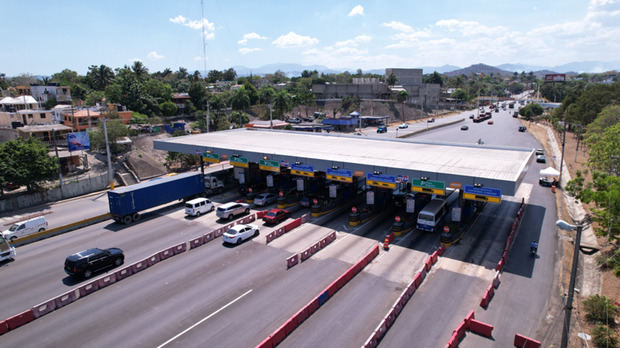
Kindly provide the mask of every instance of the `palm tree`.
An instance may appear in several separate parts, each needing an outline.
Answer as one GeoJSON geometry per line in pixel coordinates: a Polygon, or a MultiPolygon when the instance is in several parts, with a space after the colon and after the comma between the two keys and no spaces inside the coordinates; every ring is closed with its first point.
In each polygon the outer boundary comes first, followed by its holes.
{"type": "Polygon", "coordinates": [[[148,69],[144,66],[142,62],[138,61],[134,61],[134,62],[131,68],[134,73],[138,79],[142,79],[144,77],[148,74],[148,69]]]}
{"type": "Polygon", "coordinates": [[[282,91],[277,92],[273,100],[274,106],[278,114],[282,117],[284,113],[290,110],[292,103],[292,99],[289,93],[284,90],[280,90],[282,91]]]}
{"type": "Polygon", "coordinates": [[[405,122],[404,105],[404,104],[408,97],[408,93],[407,90],[401,90],[397,95],[397,100],[400,104],[401,102],[401,111],[403,119],[403,122],[405,122]]]}
{"type": "Polygon", "coordinates": [[[251,104],[249,95],[248,94],[244,87],[243,86],[237,90],[231,97],[231,101],[230,99],[232,109],[235,110],[243,111],[250,107],[251,104]]]}

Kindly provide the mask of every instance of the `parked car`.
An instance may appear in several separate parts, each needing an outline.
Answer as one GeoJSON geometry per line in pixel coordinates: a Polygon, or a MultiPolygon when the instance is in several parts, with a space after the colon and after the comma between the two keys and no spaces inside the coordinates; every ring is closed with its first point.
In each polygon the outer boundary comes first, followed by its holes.
{"type": "Polygon", "coordinates": [[[246,240],[259,235],[259,229],[257,225],[251,224],[240,224],[233,226],[222,235],[223,241],[225,243],[235,244],[239,244],[246,240]]]}
{"type": "Polygon", "coordinates": [[[377,133],[386,133],[388,130],[386,126],[381,126],[377,128],[377,133]]]}
{"type": "Polygon", "coordinates": [[[107,269],[117,267],[124,263],[124,255],[122,250],[118,248],[110,248],[106,249],[92,248],[68,256],[65,261],[64,269],[67,274],[74,277],[89,278],[97,272],[107,269]]]}
{"type": "Polygon", "coordinates": [[[536,158],[536,162],[539,163],[546,163],[546,160],[544,155],[537,155],[536,158]]]}
{"type": "Polygon", "coordinates": [[[301,119],[294,117],[292,118],[288,118],[287,117],[286,122],[291,123],[301,123],[302,121],[301,119]]]}
{"type": "Polygon", "coordinates": [[[205,198],[197,198],[186,202],[185,207],[185,211],[186,215],[193,216],[199,216],[202,214],[210,212],[214,210],[214,205],[209,199],[205,198]]]}
{"type": "Polygon", "coordinates": [[[494,123],[494,121],[493,120],[489,120],[487,123],[490,125],[493,125],[494,123]]]}
{"type": "Polygon", "coordinates": [[[546,177],[540,177],[539,180],[539,185],[547,187],[557,186],[557,181],[554,179],[553,179],[546,177]]]}
{"type": "Polygon", "coordinates": [[[290,214],[288,210],[280,209],[272,209],[263,216],[263,219],[264,223],[271,224],[277,224],[286,219],[290,216],[290,214]]]}
{"type": "Polygon", "coordinates": [[[216,212],[216,216],[222,219],[232,220],[234,217],[245,213],[246,214],[250,212],[249,204],[245,203],[237,202],[230,202],[221,205],[217,208],[216,212]]]}
{"type": "Polygon", "coordinates": [[[433,118],[431,118],[426,121],[430,123],[431,123],[435,121],[435,119],[433,118]]]}
{"type": "Polygon", "coordinates": [[[267,192],[263,193],[261,193],[255,196],[254,201],[253,203],[258,206],[263,206],[276,202],[277,198],[275,194],[267,192]]]}
{"type": "Polygon", "coordinates": [[[535,151],[535,155],[544,155],[544,150],[542,149],[536,149],[535,151]]]}
{"type": "Polygon", "coordinates": [[[519,126],[518,131],[520,132],[524,132],[526,131],[526,127],[524,126],[519,126]]]}
{"type": "Polygon", "coordinates": [[[469,129],[467,125],[464,125],[460,127],[460,130],[468,130],[469,129]]]}
{"type": "Polygon", "coordinates": [[[475,115],[473,114],[472,113],[469,117],[470,119],[474,119],[475,115]]]}
{"type": "Polygon", "coordinates": [[[3,237],[7,240],[13,243],[16,239],[21,238],[36,232],[42,232],[47,228],[48,224],[46,221],[45,216],[40,216],[23,221],[18,222],[12,225],[6,230],[2,232],[3,237]]]}
{"type": "Polygon", "coordinates": [[[403,123],[399,125],[398,128],[403,129],[408,128],[408,124],[407,123],[403,123]]]}

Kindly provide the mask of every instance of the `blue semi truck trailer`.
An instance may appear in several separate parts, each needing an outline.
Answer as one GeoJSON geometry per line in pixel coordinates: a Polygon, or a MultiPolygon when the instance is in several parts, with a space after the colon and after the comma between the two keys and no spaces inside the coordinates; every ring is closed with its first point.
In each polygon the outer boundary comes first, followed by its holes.
{"type": "Polygon", "coordinates": [[[149,181],[108,191],[109,209],[113,219],[117,222],[127,224],[139,220],[140,216],[139,212],[163,204],[182,199],[189,199],[204,195],[205,191],[204,178],[200,172],[191,172],[171,176],[155,178],[149,181]]]}

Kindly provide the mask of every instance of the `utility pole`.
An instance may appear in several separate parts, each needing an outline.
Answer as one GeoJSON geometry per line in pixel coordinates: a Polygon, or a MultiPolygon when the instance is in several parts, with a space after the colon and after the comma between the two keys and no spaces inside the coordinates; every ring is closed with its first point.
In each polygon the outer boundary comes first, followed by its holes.
{"type": "Polygon", "coordinates": [[[560,166],[559,183],[560,187],[562,187],[562,180],[561,182],[562,177],[562,173],[563,161],[565,145],[566,133],[568,124],[569,123],[565,121],[564,127],[564,131],[562,145],[562,150],[560,166]]]}
{"type": "Polygon", "coordinates": [[[108,180],[112,189],[113,189],[113,174],[111,160],[111,156],[110,152],[108,136],[107,130],[106,119],[104,115],[103,120],[104,132],[106,148],[108,167],[108,180]]]}
{"type": "Polygon", "coordinates": [[[209,103],[207,100],[207,107],[206,124],[206,132],[209,133],[210,114],[210,110],[209,103]]]}
{"type": "Polygon", "coordinates": [[[52,136],[55,152],[58,162],[59,167],[58,168],[59,181],[61,190],[61,198],[63,197],[63,193],[62,189],[63,185],[62,170],[57,146],[56,141],[56,131],[54,127],[52,130],[52,136]]]}
{"type": "Polygon", "coordinates": [[[272,114],[272,107],[271,103],[269,103],[270,119],[270,129],[273,129],[272,114]]]}

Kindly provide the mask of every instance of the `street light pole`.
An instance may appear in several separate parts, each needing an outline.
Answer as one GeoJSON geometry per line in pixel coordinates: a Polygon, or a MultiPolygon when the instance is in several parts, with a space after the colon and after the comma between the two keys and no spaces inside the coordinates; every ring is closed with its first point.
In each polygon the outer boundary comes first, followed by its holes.
{"type": "Polygon", "coordinates": [[[270,102],[269,106],[270,116],[270,129],[273,129],[272,114],[272,106],[270,102]]]}
{"type": "Polygon", "coordinates": [[[579,254],[581,236],[583,227],[582,223],[576,226],[568,224],[562,220],[558,220],[556,223],[559,227],[566,230],[569,229],[576,229],[576,234],[574,244],[574,252],[568,291],[567,300],[565,308],[565,314],[562,333],[561,343],[560,348],[567,348],[568,346],[570,326],[575,285],[579,254]]]}
{"type": "Polygon", "coordinates": [[[565,144],[566,135],[567,127],[568,124],[565,120],[563,138],[562,145],[562,149],[560,166],[559,183],[560,187],[562,187],[562,171],[564,154],[565,144]]]}

